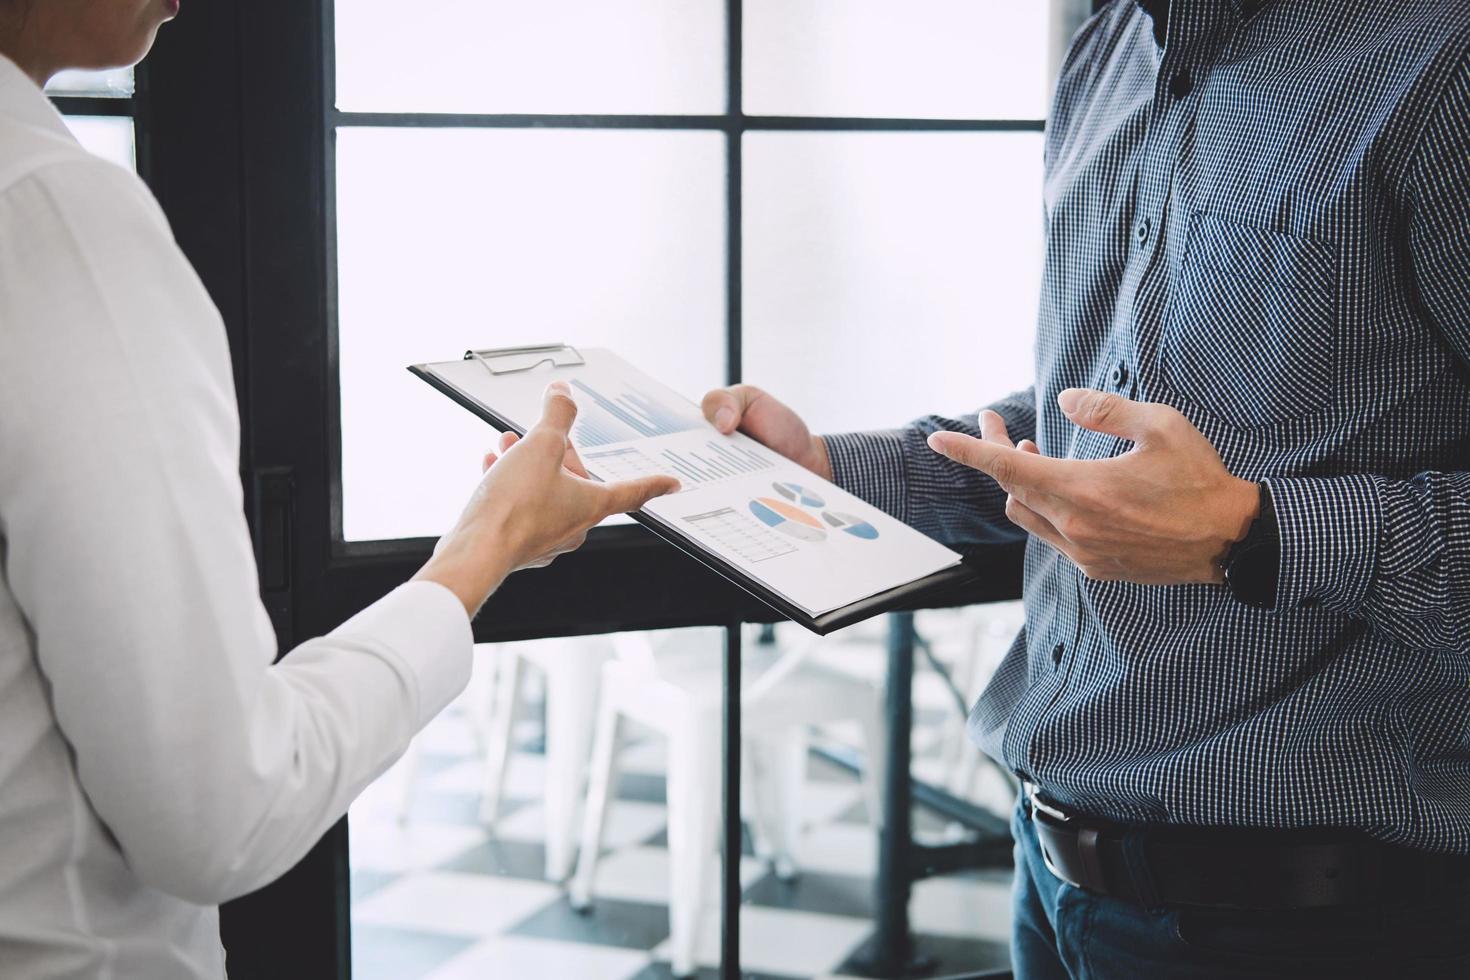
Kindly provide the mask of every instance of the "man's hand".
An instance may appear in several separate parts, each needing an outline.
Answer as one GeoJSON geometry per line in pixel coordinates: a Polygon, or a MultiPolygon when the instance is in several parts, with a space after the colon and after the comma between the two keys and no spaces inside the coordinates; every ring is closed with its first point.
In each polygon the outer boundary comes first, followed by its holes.
{"type": "Polygon", "coordinates": [[[720,432],[728,434],[738,429],[779,454],[829,480],[833,477],[825,442],[819,437],[814,437],[804,422],[796,413],[773,396],[751,385],[741,384],[711,391],[705,395],[702,404],[704,415],[720,432]]]}
{"type": "Polygon", "coordinates": [[[934,433],[928,441],[932,449],[993,477],[1008,494],[1006,513],[1012,521],[1067,555],[1089,578],[1151,584],[1174,584],[1223,581],[1219,564],[1234,542],[1244,537],[1259,508],[1256,485],[1230,475],[1213,446],[1178,410],[1166,405],[1131,401],[1115,394],[1086,389],[1069,389],[1058,394],[1058,405],[1078,426],[1130,440],[1134,446],[1116,458],[1086,461],[1042,457],[1029,439],[1013,447],[999,416],[987,411],[981,418],[983,440],[951,432],[934,433]]]}
{"type": "Polygon", "coordinates": [[[583,544],[587,530],[610,515],[639,509],[654,498],[678,490],[680,484],[673,477],[657,476],[608,485],[590,480],[568,437],[578,409],[565,384],[555,383],[547,388],[542,418],[521,440],[509,433],[502,437],[499,453],[488,454],[483,461],[485,474],[454,529],[438,543],[434,556],[414,578],[442,583],[458,596],[472,615],[509,572],[528,567],[540,567],[583,544]]]}

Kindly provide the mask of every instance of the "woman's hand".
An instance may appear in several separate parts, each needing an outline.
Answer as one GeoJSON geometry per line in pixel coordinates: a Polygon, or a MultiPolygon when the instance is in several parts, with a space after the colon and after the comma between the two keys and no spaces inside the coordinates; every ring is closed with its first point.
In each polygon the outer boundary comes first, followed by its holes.
{"type": "Polygon", "coordinates": [[[565,383],[548,386],[541,420],[521,440],[509,433],[502,437],[500,452],[485,456],[485,475],[453,530],[439,541],[435,554],[414,579],[438,582],[456,593],[472,616],[506,576],[521,568],[540,567],[581,545],[588,529],[613,514],[637,510],[652,499],[677,490],[680,484],[673,477],[657,476],[608,485],[592,481],[571,446],[569,434],[578,410],[565,383]]]}

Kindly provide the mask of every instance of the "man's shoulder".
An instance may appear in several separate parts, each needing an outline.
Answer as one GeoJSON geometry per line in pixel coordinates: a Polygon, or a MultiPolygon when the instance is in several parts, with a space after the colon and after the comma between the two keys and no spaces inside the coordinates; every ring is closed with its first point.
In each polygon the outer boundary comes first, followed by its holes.
{"type": "Polygon", "coordinates": [[[1398,24],[1400,29],[1398,38],[1387,38],[1392,43],[1408,43],[1430,51],[1443,52],[1453,55],[1463,55],[1470,47],[1470,4],[1459,0],[1448,2],[1444,0],[1401,0],[1398,24]]]}
{"type": "Polygon", "coordinates": [[[1121,43],[1152,39],[1152,17],[1134,0],[1111,0],[1088,19],[1072,38],[1064,65],[1075,62],[1087,56],[1112,51],[1121,43]]]}
{"type": "Polygon", "coordinates": [[[1470,91],[1470,2],[1459,0],[1452,3],[1441,0],[1400,0],[1400,14],[1393,29],[1382,40],[1385,49],[1395,51],[1399,63],[1412,68],[1412,85],[1406,88],[1405,103],[1418,108],[1425,118],[1434,113],[1448,100],[1455,115],[1463,121],[1466,93],[1470,91]]]}
{"type": "Polygon", "coordinates": [[[1470,5],[1456,0],[1449,2],[1445,0],[1402,0],[1407,21],[1420,27],[1433,36],[1438,36],[1448,40],[1464,40],[1470,37],[1470,5]]]}
{"type": "Polygon", "coordinates": [[[1136,64],[1148,71],[1156,69],[1159,55],[1153,37],[1153,19],[1133,0],[1114,0],[1087,20],[1072,38],[1061,65],[1058,80],[1058,95],[1064,100],[1068,95],[1085,92],[1102,73],[1112,71],[1121,61],[1136,64]]]}
{"type": "Polygon", "coordinates": [[[1152,19],[1134,0],[1114,0],[1087,20],[1072,38],[1058,74],[1048,122],[1048,146],[1055,147],[1070,139],[1077,121],[1088,117],[1091,109],[1102,107],[1107,119],[1123,119],[1151,94],[1160,55],[1153,40],[1152,19]]]}

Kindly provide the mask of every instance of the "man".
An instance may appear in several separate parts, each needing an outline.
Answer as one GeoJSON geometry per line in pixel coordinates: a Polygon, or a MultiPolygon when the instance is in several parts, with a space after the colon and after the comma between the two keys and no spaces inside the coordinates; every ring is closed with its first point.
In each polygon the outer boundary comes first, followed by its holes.
{"type": "Polygon", "coordinates": [[[1470,401],[1470,4],[1434,0],[1117,0],[1081,29],[1064,64],[1046,139],[1046,255],[1033,387],[966,419],[927,418],[895,431],[815,438],[777,399],[744,385],[707,395],[705,411],[725,431],[737,426],[921,529],[953,543],[993,541],[1008,526],[1026,532],[1026,627],[971,714],[972,736],[1029,787],[1015,820],[1018,856],[1013,957],[1018,977],[1470,976],[1470,401]]]}

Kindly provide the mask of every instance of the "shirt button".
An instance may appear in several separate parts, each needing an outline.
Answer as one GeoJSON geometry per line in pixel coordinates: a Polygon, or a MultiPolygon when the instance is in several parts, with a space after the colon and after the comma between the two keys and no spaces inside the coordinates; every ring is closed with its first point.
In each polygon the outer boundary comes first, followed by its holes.
{"type": "Polygon", "coordinates": [[[1192,92],[1193,84],[1192,78],[1187,70],[1182,70],[1173,76],[1169,84],[1170,94],[1177,99],[1182,99],[1186,97],[1192,92]]]}
{"type": "Polygon", "coordinates": [[[1127,384],[1129,377],[1129,371],[1126,362],[1121,361],[1114,366],[1110,374],[1110,382],[1114,388],[1122,389],[1127,384]]]}
{"type": "Polygon", "coordinates": [[[1152,228],[1151,223],[1148,218],[1143,218],[1137,223],[1134,233],[1136,242],[1140,245],[1146,244],[1151,236],[1152,228]]]}
{"type": "Polygon", "coordinates": [[[1052,658],[1054,665],[1060,665],[1065,652],[1065,643],[1057,643],[1052,652],[1052,658]]]}

